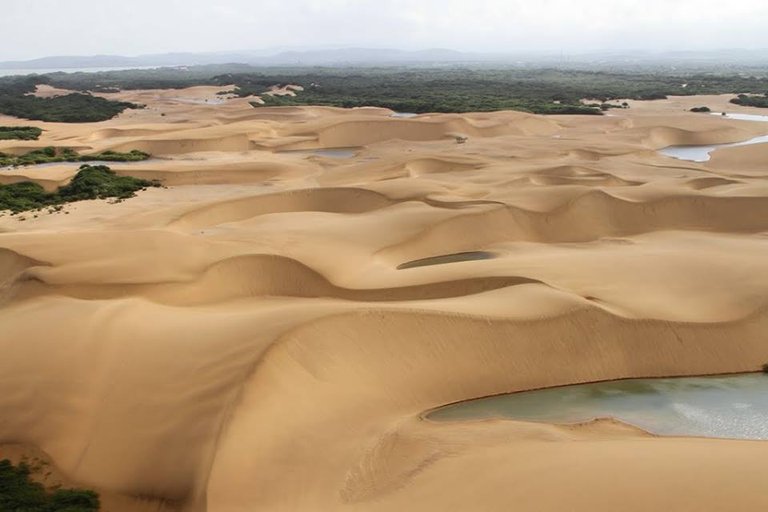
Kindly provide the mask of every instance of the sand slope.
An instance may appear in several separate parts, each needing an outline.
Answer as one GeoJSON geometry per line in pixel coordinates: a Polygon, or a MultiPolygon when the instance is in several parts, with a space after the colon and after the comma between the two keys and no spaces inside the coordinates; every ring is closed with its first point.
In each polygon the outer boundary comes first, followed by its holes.
{"type": "MultiPolygon", "coordinates": [[[[562,511],[748,510],[767,506],[768,444],[760,442],[655,437],[608,419],[570,427],[506,421],[430,423],[421,414],[444,404],[497,393],[615,378],[755,371],[768,360],[768,192],[764,145],[724,148],[703,164],[659,156],[656,150],[670,145],[733,142],[768,133],[768,125],[683,112],[688,102],[727,106],[726,96],[639,103],[610,117],[543,117],[514,112],[393,118],[386,109],[251,108],[245,99],[221,99],[212,87],[181,91],[134,91],[109,95],[149,105],[111,121],[86,125],[35,124],[47,130],[39,142],[0,141],[0,152],[57,144],[91,151],[139,149],[153,153],[152,161],[113,165],[118,173],[162,180],[166,185],[119,204],[91,201],[68,205],[61,213],[0,214],[0,456],[35,457],[50,462],[52,481],[97,488],[108,511],[384,511],[417,510],[562,511]],[[486,251],[494,257],[397,270],[404,262],[468,251],[486,251]]],[[[77,164],[0,171],[0,183],[31,179],[52,190],[75,174],[77,164]]],[[[30,124],[5,117],[1,124],[30,124]]]]}

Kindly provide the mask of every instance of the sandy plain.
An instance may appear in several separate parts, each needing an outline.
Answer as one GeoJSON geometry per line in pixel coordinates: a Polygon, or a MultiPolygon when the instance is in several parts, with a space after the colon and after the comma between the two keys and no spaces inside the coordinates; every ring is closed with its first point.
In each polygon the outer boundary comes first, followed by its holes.
{"type": "MultiPolygon", "coordinates": [[[[768,506],[768,442],[655,437],[608,418],[570,427],[503,420],[438,423],[422,420],[422,413],[440,405],[492,394],[607,379],[757,371],[768,357],[768,144],[722,149],[706,163],[683,162],[655,153],[665,146],[737,142],[768,133],[768,123],[732,120],[685,111],[699,104],[733,112],[753,112],[728,104],[726,95],[631,103],[631,108],[600,117],[542,116],[511,112],[393,118],[387,109],[252,108],[242,98],[217,101],[216,88],[194,88],[181,91],[135,91],[110,95],[148,105],[107,122],[76,125],[36,123],[0,117],[0,124],[35,124],[47,130],[39,142],[0,142],[0,151],[19,152],[47,144],[89,151],[141,149],[154,155],[151,161],[111,166],[120,173],[162,180],[167,188],[150,189],[118,205],[100,201],[73,203],[62,212],[0,217],[0,456],[45,461],[46,481],[96,488],[107,511],[641,511],[754,510],[768,506]],[[495,258],[397,270],[406,261],[467,251],[491,251],[495,258]],[[312,151],[330,148],[350,148],[351,158],[312,151]]],[[[32,179],[52,189],[70,179],[77,165],[0,170],[0,183],[32,179]]]]}

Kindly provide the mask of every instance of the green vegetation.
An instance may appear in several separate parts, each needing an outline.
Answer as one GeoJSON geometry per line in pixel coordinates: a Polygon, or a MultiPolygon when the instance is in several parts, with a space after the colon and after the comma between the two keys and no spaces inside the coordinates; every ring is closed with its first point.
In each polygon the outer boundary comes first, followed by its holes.
{"type": "Polygon", "coordinates": [[[512,109],[544,114],[559,114],[563,113],[594,114],[612,107],[608,102],[621,99],[652,100],[674,95],[714,94],[763,90],[768,86],[768,78],[709,75],[682,76],[658,73],[619,73],[553,69],[471,69],[450,68],[413,70],[387,69],[320,70],[293,74],[287,72],[281,75],[233,74],[217,77],[222,82],[237,84],[236,93],[241,96],[261,93],[271,85],[293,83],[305,87],[296,97],[263,97],[266,106],[279,105],[312,104],[348,107],[368,105],[385,107],[404,112],[455,112],[512,109]],[[585,97],[595,102],[585,105],[581,102],[585,97]]]}
{"type": "Polygon", "coordinates": [[[707,113],[712,112],[710,108],[706,106],[701,106],[699,107],[694,107],[690,109],[691,112],[700,113],[707,113]]]}
{"type": "Polygon", "coordinates": [[[74,489],[59,489],[48,492],[43,485],[32,480],[30,467],[23,463],[15,467],[9,460],[0,460],[0,511],[15,512],[96,512],[101,508],[98,494],[90,490],[74,489]]]}
{"type": "MultiPolygon", "coordinates": [[[[486,111],[513,109],[545,114],[597,114],[606,109],[620,107],[609,102],[619,99],[653,100],[675,95],[762,93],[768,89],[768,78],[764,70],[751,68],[742,70],[731,67],[689,70],[659,67],[604,67],[600,70],[571,67],[552,68],[478,63],[473,65],[420,67],[255,67],[244,65],[226,65],[117,71],[98,73],[55,73],[34,77],[14,78],[18,83],[31,80],[62,88],[84,92],[158,88],[162,89],[206,85],[226,87],[228,92],[243,97],[261,95],[268,106],[293,105],[326,105],[342,107],[377,106],[412,113],[486,111]],[[295,84],[305,88],[294,97],[277,97],[262,96],[271,86],[295,84]],[[594,102],[585,106],[582,99],[594,102]]],[[[13,79],[0,79],[0,90],[13,79]]]]}
{"type": "Polygon", "coordinates": [[[150,155],[139,150],[135,150],[125,153],[110,151],[87,155],[81,155],[72,149],[66,148],[45,147],[31,151],[22,155],[11,155],[0,152],[0,167],[15,166],[23,166],[49,163],[68,162],[92,162],[96,161],[119,162],[126,162],[141,161],[149,159],[150,155]]]}
{"type": "Polygon", "coordinates": [[[738,105],[762,108],[768,108],[768,94],[761,96],[749,96],[744,94],[740,94],[737,98],[730,100],[730,102],[738,105]]]}
{"type": "Polygon", "coordinates": [[[36,127],[26,126],[10,127],[12,126],[0,126],[0,140],[37,140],[42,133],[42,129],[36,127]]]}
{"type": "MultiPolygon", "coordinates": [[[[455,112],[478,112],[504,110],[514,110],[531,112],[541,114],[576,114],[601,115],[601,108],[581,104],[578,100],[571,103],[552,101],[531,100],[504,96],[500,94],[480,91],[476,93],[462,90],[451,91],[439,88],[431,88],[420,93],[409,92],[390,85],[381,96],[374,92],[333,90],[313,88],[299,93],[295,96],[262,96],[263,104],[255,102],[250,103],[255,107],[315,105],[351,108],[370,106],[387,108],[399,112],[423,113],[434,112],[450,113],[455,112]]],[[[237,94],[244,95],[244,90],[239,90],[237,94]]]]}
{"type": "Polygon", "coordinates": [[[47,76],[32,75],[23,77],[7,77],[0,80],[0,113],[25,119],[67,123],[84,122],[94,122],[108,120],[127,109],[141,107],[132,103],[113,101],[82,92],[47,98],[38,97],[33,95],[37,85],[50,83],[47,76]]]}
{"type": "Polygon", "coordinates": [[[477,65],[461,67],[406,68],[402,67],[334,68],[259,68],[244,66],[191,68],[187,70],[147,70],[91,75],[50,75],[52,85],[80,90],[96,87],[117,87],[122,89],[200,85],[235,86],[234,93],[242,97],[261,95],[273,85],[297,84],[305,88],[294,97],[276,97],[262,96],[267,105],[326,105],[343,107],[378,106],[412,113],[486,111],[513,109],[545,114],[575,113],[580,114],[598,114],[609,101],[628,98],[642,100],[664,99],[669,95],[683,95],[763,92],[768,88],[768,77],[754,73],[749,74],[704,72],[682,72],[659,69],[624,71],[604,71],[519,67],[493,68],[477,65]],[[587,106],[581,102],[585,97],[596,101],[595,105],[587,106]]]}
{"type": "Polygon", "coordinates": [[[39,185],[33,182],[22,182],[6,185],[0,185],[0,211],[9,210],[14,213],[51,207],[55,208],[65,203],[91,199],[98,199],[115,198],[119,200],[125,199],[135,196],[136,192],[150,187],[159,186],[158,182],[141,179],[129,176],[119,176],[107,166],[99,166],[83,165],[71,182],[52,193],[47,192],[39,185]]]}

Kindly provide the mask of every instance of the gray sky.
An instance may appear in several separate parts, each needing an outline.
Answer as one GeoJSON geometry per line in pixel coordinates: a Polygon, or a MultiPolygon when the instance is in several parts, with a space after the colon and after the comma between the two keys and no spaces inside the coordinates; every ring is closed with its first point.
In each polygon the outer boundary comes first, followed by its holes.
{"type": "Polygon", "coordinates": [[[221,51],[280,47],[355,46],[417,49],[439,47],[463,50],[511,52],[538,50],[569,53],[599,49],[655,49],[768,48],[768,0],[715,1],[711,0],[0,0],[0,33],[5,44],[0,45],[0,60],[13,60],[55,55],[138,54],[180,51],[221,51]]]}

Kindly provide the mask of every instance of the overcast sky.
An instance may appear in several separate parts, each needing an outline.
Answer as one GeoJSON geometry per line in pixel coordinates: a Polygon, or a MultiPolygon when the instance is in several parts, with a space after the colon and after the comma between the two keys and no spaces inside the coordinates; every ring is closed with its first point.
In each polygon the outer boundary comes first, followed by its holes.
{"type": "Polygon", "coordinates": [[[0,0],[0,60],[28,59],[45,56],[109,54],[132,55],[181,51],[216,51],[290,47],[331,47],[354,46],[417,49],[441,47],[461,50],[510,52],[539,50],[570,53],[600,49],[654,49],[768,48],[768,0],[742,0],[729,2],[709,0],[0,0]]]}

